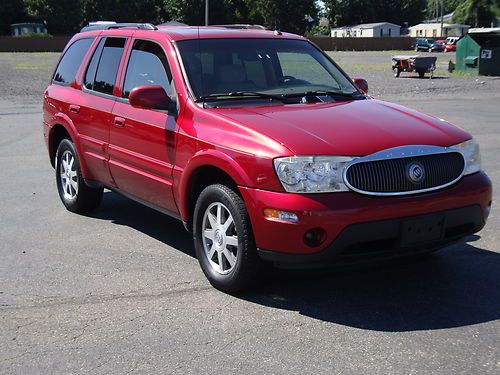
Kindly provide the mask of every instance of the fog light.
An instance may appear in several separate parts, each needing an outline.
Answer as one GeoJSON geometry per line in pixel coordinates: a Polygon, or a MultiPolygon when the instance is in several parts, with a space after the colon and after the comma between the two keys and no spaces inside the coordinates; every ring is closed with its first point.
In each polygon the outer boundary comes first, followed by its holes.
{"type": "Polygon", "coordinates": [[[269,219],[281,221],[294,223],[298,222],[298,216],[294,213],[283,211],[282,211],[275,209],[268,208],[264,209],[264,215],[269,219]]]}
{"type": "Polygon", "coordinates": [[[319,228],[314,228],[305,232],[303,239],[305,244],[310,247],[316,247],[322,244],[326,239],[326,233],[323,229],[319,228]]]}

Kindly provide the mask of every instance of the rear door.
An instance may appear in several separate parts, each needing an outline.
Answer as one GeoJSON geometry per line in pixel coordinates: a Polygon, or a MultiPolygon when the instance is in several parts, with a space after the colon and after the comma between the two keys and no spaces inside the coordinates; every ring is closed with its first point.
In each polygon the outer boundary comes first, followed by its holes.
{"type": "Polygon", "coordinates": [[[172,98],[176,100],[172,87],[172,76],[166,54],[162,47],[156,42],[142,39],[135,39],[130,51],[123,81],[122,98],[117,101],[113,109],[113,119],[110,133],[109,156],[109,164],[112,175],[120,191],[127,193],[139,200],[172,213],[178,213],[173,197],[172,184],[172,172],[174,160],[174,137],[176,126],[176,119],[174,114],[170,114],[166,111],[133,108],[128,101],[128,96],[131,90],[135,87],[147,85],[161,85],[172,98]]]}
{"type": "Polygon", "coordinates": [[[75,104],[74,111],[79,120],[80,142],[85,160],[91,175],[91,179],[101,182],[111,187],[115,186],[109,170],[108,163],[107,149],[111,124],[113,119],[112,110],[116,100],[114,93],[116,78],[127,37],[102,37],[99,42],[86,69],[83,80],[83,100],[75,104]]]}

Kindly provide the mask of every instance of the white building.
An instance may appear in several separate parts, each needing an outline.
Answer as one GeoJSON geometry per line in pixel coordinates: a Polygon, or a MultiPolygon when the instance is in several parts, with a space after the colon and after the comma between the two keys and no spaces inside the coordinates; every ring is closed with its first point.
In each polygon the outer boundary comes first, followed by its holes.
{"type": "Polygon", "coordinates": [[[441,36],[441,23],[422,23],[417,25],[416,25],[409,28],[410,33],[410,37],[425,37],[436,38],[440,37],[444,38],[452,36],[461,36],[465,35],[470,27],[469,25],[455,24],[451,24],[443,23],[443,31],[441,36]]]}
{"type": "Polygon", "coordinates": [[[354,37],[389,37],[400,36],[401,26],[394,24],[386,22],[375,23],[363,24],[338,28],[331,29],[331,37],[335,38],[354,37]]]}

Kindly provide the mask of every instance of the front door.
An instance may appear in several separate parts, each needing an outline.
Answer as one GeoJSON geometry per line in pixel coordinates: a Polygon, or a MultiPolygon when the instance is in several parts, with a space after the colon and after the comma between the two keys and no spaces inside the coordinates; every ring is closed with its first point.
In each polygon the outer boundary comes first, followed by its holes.
{"type": "Polygon", "coordinates": [[[149,85],[161,85],[169,94],[172,78],[166,54],[160,45],[152,41],[136,39],[133,43],[123,83],[122,98],[117,100],[113,110],[113,121],[110,132],[109,157],[109,166],[115,182],[120,190],[144,202],[174,213],[178,212],[173,196],[172,185],[172,172],[174,160],[174,138],[176,120],[175,116],[164,111],[133,108],[128,101],[128,95],[134,87],[149,85]]]}

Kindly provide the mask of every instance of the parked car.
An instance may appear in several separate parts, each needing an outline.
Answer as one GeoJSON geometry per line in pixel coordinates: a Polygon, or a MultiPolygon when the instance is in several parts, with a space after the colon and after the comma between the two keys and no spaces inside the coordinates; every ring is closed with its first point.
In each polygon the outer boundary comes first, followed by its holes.
{"type": "Polygon", "coordinates": [[[414,42],[411,44],[412,48],[416,51],[440,52],[444,50],[443,44],[429,38],[416,38],[414,42]]]}
{"type": "Polygon", "coordinates": [[[444,45],[444,52],[451,52],[456,51],[456,44],[460,38],[458,37],[449,37],[445,40],[444,45]]]}
{"type": "Polygon", "coordinates": [[[352,79],[314,44],[300,36],[275,31],[227,29],[216,27],[154,27],[148,24],[100,25],[69,40],[43,97],[43,131],[60,198],[67,210],[82,214],[98,207],[107,188],[181,220],[193,236],[197,258],[210,283],[224,291],[233,292],[254,284],[271,264],[282,266],[359,261],[428,253],[480,230],[486,223],[492,200],[491,182],[481,168],[478,143],[470,134],[448,122],[404,107],[369,97],[366,80],[352,79]]]}

